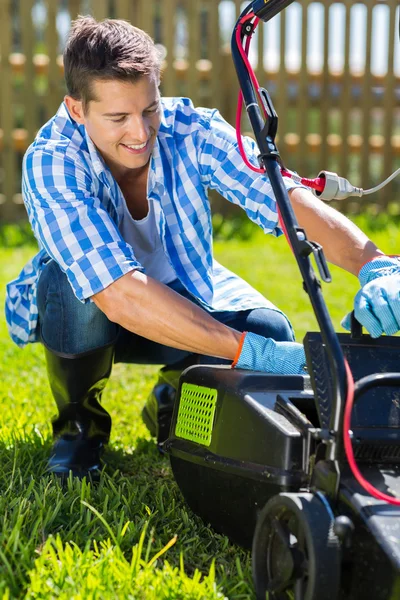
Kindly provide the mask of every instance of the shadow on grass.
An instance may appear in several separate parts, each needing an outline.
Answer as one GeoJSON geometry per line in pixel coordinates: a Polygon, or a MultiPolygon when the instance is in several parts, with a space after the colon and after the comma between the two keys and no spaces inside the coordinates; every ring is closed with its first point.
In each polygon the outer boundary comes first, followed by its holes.
{"type": "MultiPolygon", "coordinates": [[[[22,485],[21,489],[26,489],[27,481],[33,479],[40,483],[41,478],[53,478],[55,485],[63,481],[48,471],[47,462],[51,454],[52,439],[43,439],[36,429],[28,434],[13,434],[6,440],[0,440],[0,459],[2,467],[0,474],[0,496],[12,487],[18,480],[22,485]]],[[[139,470],[142,478],[144,474],[164,477],[166,472],[169,468],[169,462],[167,457],[158,451],[155,441],[144,438],[138,438],[135,448],[131,453],[110,444],[106,449],[102,458],[103,468],[101,473],[100,480],[108,478],[115,478],[117,473],[119,477],[124,477],[128,480],[132,477],[137,478],[139,470]]],[[[70,477],[77,482],[82,483],[79,478],[70,477]]]]}

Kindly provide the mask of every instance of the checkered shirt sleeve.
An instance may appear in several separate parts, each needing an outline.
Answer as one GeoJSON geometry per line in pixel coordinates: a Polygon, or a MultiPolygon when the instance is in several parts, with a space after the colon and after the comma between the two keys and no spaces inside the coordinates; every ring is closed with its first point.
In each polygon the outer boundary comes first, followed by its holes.
{"type": "Polygon", "coordinates": [[[131,246],[123,241],[116,225],[92,189],[92,180],[79,159],[74,160],[61,151],[37,150],[33,147],[26,155],[24,159],[23,195],[31,225],[41,248],[45,249],[48,255],[57,262],[65,273],[77,298],[83,302],[128,272],[141,266],[136,260],[131,246]]]}
{"type": "MultiPolygon", "coordinates": [[[[211,189],[216,189],[221,195],[234,204],[241,206],[245,211],[250,219],[262,228],[265,232],[280,236],[282,232],[278,225],[278,214],[276,201],[268,176],[252,171],[244,162],[238,147],[235,129],[223,119],[218,110],[207,111],[208,118],[203,119],[203,127],[198,131],[201,139],[198,159],[201,171],[203,183],[211,189]]],[[[259,169],[258,158],[260,152],[255,141],[249,137],[243,136],[243,142],[246,154],[250,163],[259,169]]],[[[284,176],[285,186],[287,190],[297,187],[305,187],[284,176]]]]}

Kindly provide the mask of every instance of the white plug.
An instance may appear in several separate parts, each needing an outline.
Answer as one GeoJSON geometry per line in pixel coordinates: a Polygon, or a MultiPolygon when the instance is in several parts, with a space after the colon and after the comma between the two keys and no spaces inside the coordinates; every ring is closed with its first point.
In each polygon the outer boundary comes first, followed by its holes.
{"type": "Polygon", "coordinates": [[[325,186],[322,192],[313,189],[312,191],[314,195],[325,201],[338,200],[342,200],[350,196],[356,196],[361,197],[365,191],[361,188],[358,188],[352,185],[347,179],[340,177],[335,173],[327,171],[321,171],[317,177],[320,178],[325,179],[325,186]]]}

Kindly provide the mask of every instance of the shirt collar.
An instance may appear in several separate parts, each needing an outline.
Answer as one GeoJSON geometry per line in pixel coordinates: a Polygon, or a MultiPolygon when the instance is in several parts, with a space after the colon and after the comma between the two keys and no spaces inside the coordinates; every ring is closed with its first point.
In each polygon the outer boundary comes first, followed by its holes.
{"type": "Polygon", "coordinates": [[[164,182],[164,173],[161,154],[161,147],[159,134],[156,139],[150,161],[150,165],[148,187],[148,192],[157,191],[162,195],[165,191],[164,182]]]}
{"type": "Polygon", "coordinates": [[[90,137],[87,132],[86,128],[84,126],[84,133],[88,148],[91,162],[92,165],[97,177],[104,181],[104,179],[106,176],[106,172],[109,170],[104,160],[98,151],[90,137]]]}

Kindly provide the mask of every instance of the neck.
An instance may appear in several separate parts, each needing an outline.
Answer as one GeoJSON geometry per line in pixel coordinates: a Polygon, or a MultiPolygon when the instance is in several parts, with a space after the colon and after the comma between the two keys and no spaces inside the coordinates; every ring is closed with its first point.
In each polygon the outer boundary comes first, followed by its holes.
{"type": "Polygon", "coordinates": [[[145,166],[134,169],[127,169],[121,172],[121,170],[117,169],[110,168],[112,174],[117,182],[118,183],[130,181],[129,182],[137,181],[143,178],[147,177],[149,166],[149,162],[147,162],[145,166]]]}

